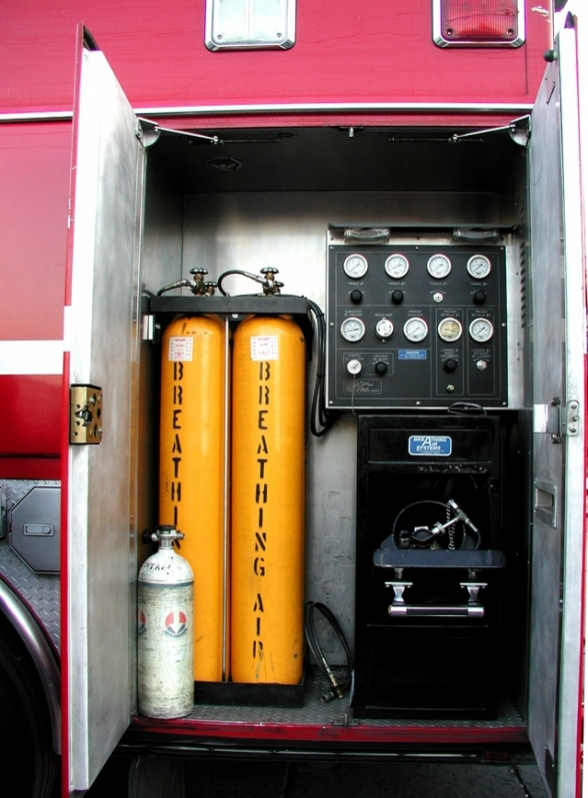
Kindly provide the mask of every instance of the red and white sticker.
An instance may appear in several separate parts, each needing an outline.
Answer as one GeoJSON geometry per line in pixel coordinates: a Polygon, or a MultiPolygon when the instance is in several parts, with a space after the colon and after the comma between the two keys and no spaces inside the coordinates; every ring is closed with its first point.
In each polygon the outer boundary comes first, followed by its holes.
{"type": "Polygon", "coordinates": [[[171,336],[169,342],[168,361],[179,361],[190,362],[193,358],[193,338],[189,337],[171,336]]]}
{"type": "Polygon", "coordinates": [[[172,638],[178,638],[184,636],[188,630],[188,622],[186,612],[181,608],[175,608],[167,612],[164,618],[164,630],[165,634],[172,638]]]}
{"type": "Polygon", "coordinates": [[[279,359],[278,350],[278,335],[270,335],[268,336],[252,336],[250,340],[251,358],[252,361],[270,361],[279,359]]]}

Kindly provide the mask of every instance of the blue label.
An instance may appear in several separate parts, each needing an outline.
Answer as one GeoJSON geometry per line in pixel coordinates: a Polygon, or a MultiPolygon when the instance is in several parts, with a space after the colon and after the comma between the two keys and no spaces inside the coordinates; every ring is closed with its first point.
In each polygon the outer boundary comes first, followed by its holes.
{"type": "Polygon", "coordinates": [[[415,435],[409,437],[408,446],[408,451],[411,456],[445,457],[451,455],[452,451],[452,439],[448,436],[437,436],[415,435]]]}
{"type": "Polygon", "coordinates": [[[424,350],[399,350],[398,354],[399,360],[427,360],[427,349],[424,350]]]}

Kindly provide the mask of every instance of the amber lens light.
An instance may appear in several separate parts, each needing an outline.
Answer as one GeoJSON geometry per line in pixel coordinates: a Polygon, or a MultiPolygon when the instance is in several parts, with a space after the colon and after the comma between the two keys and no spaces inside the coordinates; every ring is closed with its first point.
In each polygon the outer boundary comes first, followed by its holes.
{"type": "Polygon", "coordinates": [[[442,36],[448,41],[463,42],[471,41],[476,42],[505,42],[514,41],[518,35],[518,17],[517,0],[442,0],[441,7],[442,36]]]}

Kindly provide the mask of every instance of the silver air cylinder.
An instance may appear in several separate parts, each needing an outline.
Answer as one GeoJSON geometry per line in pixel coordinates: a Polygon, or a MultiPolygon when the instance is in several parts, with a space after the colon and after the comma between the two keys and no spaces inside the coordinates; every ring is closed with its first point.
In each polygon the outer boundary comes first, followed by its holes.
{"type": "Polygon", "coordinates": [[[184,536],[172,526],[160,526],[151,538],[161,543],[157,553],[146,560],[139,573],[138,585],[138,696],[140,713],[153,718],[176,718],[185,716],[192,710],[194,699],[193,664],[193,621],[194,579],[192,569],[186,560],[173,550],[173,541],[184,536]]]}

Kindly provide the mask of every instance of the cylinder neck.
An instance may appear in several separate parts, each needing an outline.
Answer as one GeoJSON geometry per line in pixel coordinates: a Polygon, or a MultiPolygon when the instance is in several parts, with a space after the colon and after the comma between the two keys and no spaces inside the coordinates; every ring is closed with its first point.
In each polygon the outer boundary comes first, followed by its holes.
{"type": "Polygon", "coordinates": [[[171,525],[162,525],[157,527],[156,531],[153,533],[151,537],[154,542],[159,542],[160,548],[167,549],[172,548],[174,540],[181,540],[185,537],[180,531],[176,530],[175,526],[171,525]]]}

